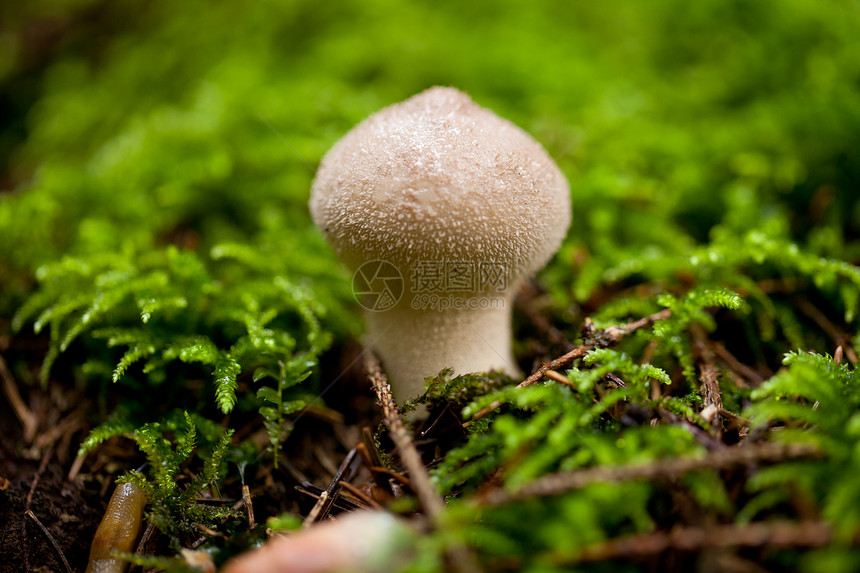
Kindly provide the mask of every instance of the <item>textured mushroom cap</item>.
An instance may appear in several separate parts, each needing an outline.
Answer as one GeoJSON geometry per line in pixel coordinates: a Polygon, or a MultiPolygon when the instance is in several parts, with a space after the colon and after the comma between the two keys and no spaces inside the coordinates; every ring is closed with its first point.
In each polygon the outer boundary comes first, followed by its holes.
{"type": "Polygon", "coordinates": [[[418,261],[488,261],[505,266],[510,283],[541,269],[557,249],[568,229],[571,211],[568,182],[540,144],[521,129],[474,103],[467,95],[453,88],[434,87],[370,116],[345,135],[324,157],[313,184],[310,208],[314,220],[345,263],[354,268],[369,260],[385,260],[403,269],[418,261]]]}

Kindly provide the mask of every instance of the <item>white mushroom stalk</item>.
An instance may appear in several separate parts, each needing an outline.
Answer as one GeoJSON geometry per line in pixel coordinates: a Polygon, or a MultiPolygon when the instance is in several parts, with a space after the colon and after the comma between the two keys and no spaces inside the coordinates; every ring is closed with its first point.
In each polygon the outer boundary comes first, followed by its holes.
{"type": "Polygon", "coordinates": [[[313,184],[310,208],[314,220],[342,260],[355,272],[354,287],[367,311],[368,344],[378,353],[398,401],[424,392],[424,379],[450,367],[456,374],[500,370],[516,376],[519,372],[511,350],[511,306],[518,285],[545,265],[561,243],[570,224],[571,210],[568,182],[541,145],[521,129],[472,102],[467,95],[455,89],[435,87],[372,115],[344,136],[324,157],[313,184]]]}

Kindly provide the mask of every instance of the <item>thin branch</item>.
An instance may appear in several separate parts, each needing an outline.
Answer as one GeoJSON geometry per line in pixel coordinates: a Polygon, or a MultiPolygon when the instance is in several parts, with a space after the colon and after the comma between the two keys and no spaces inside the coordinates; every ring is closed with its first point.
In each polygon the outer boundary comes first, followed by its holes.
{"type": "Polygon", "coordinates": [[[248,522],[248,526],[250,531],[254,530],[256,526],[255,518],[249,486],[243,483],[241,490],[242,490],[242,498],[246,511],[248,522]]]}
{"type": "Polygon", "coordinates": [[[6,395],[10,405],[23,428],[24,439],[25,443],[30,444],[35,437],[38,426],[38,417],[27,407],[18,390],[17,385],[2,356],[0,356],[0,378],[2,378],[3,390],[6,395]]]}
{"type": "Polygon", "coordinates": [[[44,472],[53,453],[53,447],[49,447],[45,452],[35,475],[26,499],[25,507],[25,511],[30,509],[33,497],[37,488],[41,477],[44,472]]]}
{"type": "MultiPolygon", "coordinates": [[[[766,379],[760,373],[738,360],[733,354],[729,352],[723,344],[719,342],[712,341],[712,348],[715,353],[725,364],[729,368],[734,371],[740,376],[744,377],[757,385],[762,383],[766,379]]],[[[741,387],[748,387],[745,381],[743,385],[737,384],[741,387]]]]}
{"type": "Polygon", "coordinates": [[[710,469],[719,470],[756,463],[770,463],[796,459],[824,457],[816,447],[806,444],[764,444],[730,447],[710,452],[702,458],[687,457],[659,460],[649,464],[591,468],[569,472],[550,474],[537,479],[512,492],[499,488],[494,489],[478,497],[477,504],[484,506],[492,506],[501,505],[534,497],[554,496],[595,483],[635,480],[650,480],[667,477],[678,476],[685,473],[710,469]]]}
{"type": "Polygon", "coordinates": [[[368,506],[376,510],[382,511],[385,509],[381,505],[357,487],[346,481],[341,481],[339,485],[351,495],[368,506]]]}
{"type": "Polygon", "coordinates": [[[697,366],[699,370],[700,392],[703,398],[703,409],[701,413],[703,418],[710,423],[712,428],[719,433],[719,423],[718,412],[723,409],[718,377],[719,372],[715,364],[714,352],[708,346],[707,334],[702,326],[694,323],[690,325],[690,331],[694,339],[693,351],[697,366]]]}
{"type": "MultiPolygon", "coordinates": [[[[412,441],[410,434],[401,420],[398,407],[386,378],[376,358],[370,351],[365,356],[365,366],[368,376],[382,408],[385,422],[401,459],[409,475],[411,487],[415,493],[422,508],[434,526],[440,526],[445,508],[445,502],[432,485],[430,477],[418,451],[412,441]]],[[[476,573],[480,570],[471,552],[463,545],[456,543],[449,546],[447,553],[453,567],[460,573],[476,573]]]]}
{"type": "Polygon", "coordinates": [[[340,482],[346,479],[351,479],[355,464],[360,458],[356,456],[357,451],[354,447],[347,455],[337,469],[328,487],[320,496],[317,502],[302,525],[302,529],[308,527],[317,520],[321,520],[327,517],[339,494],[340,487],[340,482]]]}
{"type": "Polygon", "coordinates": [[[135,554],[142,555],[146,546],[153,534],[155,529],[155,526],[152,522],[148,522],[147,525],[135,550],[135,554]]]}
{"type": "Polygon", "coordinates": [[[406,487],[412,487],[410,479],[405,475],[390,469],[383,466],[372,466],[370,469],[372,473],[377,474],[381,476],[385,476],[406,487]]]}
{"type": "Polygon", "coordinates": [[[846,358],[853,364],[857,364],[858,360],[858,356],[851,345],[851,337],[831,322],[823,312],[805,298],[795,296],[794,301],[798,308],[818,325],[833,341],[838,346],[843,347],[843,351],[846,358]]]}
{"type": "Polygon", "coordinates": [[[384,467],[382,462],[370,429],[366,426],[362,428],[361,442],[356,447],[365,464],[371,472],[377,487],[386,495],[393,496],[394,493],[388,480],[384,475],[372,470],[375,467],[384,467]]]}
{"type": "Polygon", "coordinates": [[[721,439],[719,439],[692,421],[684,417],[671,412],[662,407],[658,407],[657,412],[658,416],[665,422],[679,426],[692,435],[700,445],[704,447],[709,451],[721,450],[727,447],[721,439]]]}
{"type": "Polygon", "coordinates": [[[317,520],[321,514],[324,506],[328,503],[329,495],[327,491],[324,489],[317,499],[317,501],[302,524],[302,529],[307,528],[317,520]]]}
{"type": "Polygon", "coordinates": [[[567,377],[554,370],[547,370],[545,373],[546,378],[567,386],[573,387],[575,385],[567,377]]]}
{"type": "MultiPolygon", "coordinates": [[[[564,355],[544,364],[516,387],[520,388],[530,386],[540,381],[549,370],[557,370],[575,360],[583,357],[595,349],[613,346],[622,340],[625,336],[638,329],[667,318],[671,315],[671,309],[665,309],[647,317],[622,325],[613,326],[601,331],[595,331],[593,324],[590,319],[586,319],[582,329],[585,335],[585,342],[564,355]]],[[[490,413],[501,405],[501,401],[496,400],[476,413],[469,422],[462,424],[466,427],[490,413]]]]}
{"type": "MultiPolygon", "coordinates": [[[[71,436],[83,427],[85,423],[84,411],[83,407],[79,407],[61,420],[47,429],[36,438],[33,443],[36,448],[40,450],[53,444],[65,436],[71,436]]],[[[62,452],[62,449],[57,450],[62,452]]]]}
{"type": "MultiPolygon", "coordinates": [[[[634,559],[657,555],[671,549],[689,552],[694,552],[709,549],[734,547],[805,548],[823,547],[831,543],[834,537],[832,526],[824,521],[810,521],[797,522],[779,521],[736,525],[678,528],[669,531],[634,535],[613,539],[584,548],[572,561],[579,562],[599,562],[615,559],[634,559]]],[[[556,561],[571,562],[570,558],[565,556],[556,561]]]]}
{"type": "Polygon", "coordinates": [[[59,556],[67,572],[72,573],[72,569],[61,548],[55,538],[30,509],[27,509],[24,514],[31,519],[42,531],[52,545],[59,556]]]}
{"type": "Polygon", "coordinates": [[[389,429],[391,436],[409,476],[411,485],[425,513],[434,521],[444,510],[445,506],[444,502],[434,489],[420,455],[412,442],[411,436],[400,418],[398,407],[394,399],[386,377],[382,372],[379,363],[375,356],[368,352],[365,356],[365,364],[370,381],[376,393],[383,412],[385,422],[389,429]]]}

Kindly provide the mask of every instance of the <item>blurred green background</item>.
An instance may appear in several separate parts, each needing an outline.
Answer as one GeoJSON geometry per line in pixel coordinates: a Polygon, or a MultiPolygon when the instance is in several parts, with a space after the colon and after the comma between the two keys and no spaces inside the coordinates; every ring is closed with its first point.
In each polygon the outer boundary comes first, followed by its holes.
{"type": "Polygon", "coordinates": [[[396,2],[383,0],[346,2],[107,2],[79,0],[4,4],[0,11],[0,70],[3,104],[0,162],[4,192],[0,197],[0,259],[7,305],[29,289],[33,270],[63,254],[81,255],[105,249],[134,251],[162,243],[183,241],[201,251],[222,241],[256,241],[265,230],[282,235],[280,248],[311,248],[327,257],[309,229],[306,201],[314,167],[335,140],[368,114],[435,84],[453,85],[533,134],[555,157],[571,181],[575,218],[568,246],[588,250],[589,261],[570,292],[585,299],[609,268],[635,255],[676,252],[708,239],[716,226],[736,234],[778,219],[778,232],[830,256],[858,259],[858,248],[847,244],[860,234],[860,5],[851,0],[662,1],[562,2],[396,2]]]}

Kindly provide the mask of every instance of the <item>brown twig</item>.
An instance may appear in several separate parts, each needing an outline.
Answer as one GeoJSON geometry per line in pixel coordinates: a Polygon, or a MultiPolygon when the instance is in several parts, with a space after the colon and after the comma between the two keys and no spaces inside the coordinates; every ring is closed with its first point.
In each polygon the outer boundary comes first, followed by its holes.
{"type": "MultiPolygon", "coordinates": [[[[440,524],[446,505],[431,483],[429,475],[407,429],[401,420],[398,407],[386,378],[376,358],[370,351],[365,356],[365,367],[370,381],[381,405],[385,422],[389,429],[391,438],[408,473],[412,489],[415,493],[422,508],[434,526],[440,524]]],[[[461,573],[471,573],[480,571],[469,549],[462,545],[454,544],[448,548],[448,555],[453,566],[461,573]]]]}
{"type": "Polygon", "coordinates": [[[434,489],[420,455],[412,442],[411,436],[400,418],[398,407],[394,399],[386,377],[382,372],[377,359],[369,351],[365,356],[365,364],[369,378],[383,411],[385,422],[389,429],[391,437],[410,478],[411,485],[424,511],[430,518],[435,520],[444,510],[444,502],[434,489]]]}
{"type": "Polygon", "coordinates": [[[241,490],[242,492],[242,498],[246,511],[248,522],[248,526],[250,531],[254,530],[256,526],[251,496],[249,486],[243,483],[241,490]]]}
{"type": "Polygon", "coordinates": [[[374,473],[383,476],[387,476],[400,484],[411,488],[411,481],[407,476],[401,473],[382,466],[374,466],[369,469],[374,473]]]}
{"type": "Polygon", "coordinates": [[[18,390],[17,385],[2,356],[0,356],[0,378],[2,378],[3,390],[15,414],[23,428],[23,436],[26,444],[30,444],[35,437],[38,427],[38,417],[27,407],[18,390]]]}
{"type": "Polygon", "coordinates": [[[707,450],[711,451],[723,449],[727,447],[724,442],[702,428],[697,424],[687,418],[671,412],[662,407],[658,407],[657,412],[660,418],[664,421],[681,427],[693,436],[700,445],[704,446],[707,450]]]}
{"type": "Polygon", "coordinates": [[[67,572],[72,573],[72,569],[61,548],[55,538],[30,509],[27,509],[24,514],[31,519],[42,531],[52,545],[59,556],[67,572]]]}
{"type": "Polygon", "coordinates": [[[325,519],[328,515],[339,494],[340,487],[340,482],[345,479],[351,479],[348,474],[352,474],[356,461],[361,460],[356,456],[357,451],[354,447],[347,455],[334,473],[334,475],[328,487],[320,496],[317,502],[302,525],[303,528],[307,528],[317,520],[325,519]]]}
{"type": "Polygon", "coordinates": [[[718,377],[719,373],[715,364],[714,354],[709,347],[706,332],[701,325],[693,323],[689,328],[694,340],[694,356],[699,370],[700,392],[703,398],[703,406],[702,415],[715,431],[719,432],[719,423],[718,412],[723,409],[718,377]]]}
{"type": "Polygon", "coordinates": [[[795,297],[794,301],[798,308],[818,325],[833,341],[838,346],[843,347],[844,355],[853,364],[857,364],[858,360],[858,356],[850,343],[851,341],[850,336],[836,326],[814,305],[806,299],[801,297],[795,297]]]}
{"type": "MultiPolygon", "coordinates": [[[[317,501],[325,494],[328,498],[327,490],[319,487],[311,483],[302,483],[294,486],[295,491],[312,498],[317,501]]],[[[350,498],[345,497],[339,494],[335,502],[332,503],[332,508],[336,508],[343,511],[350,511],[362,508],[361,504],[356,502],[350,498]]],[[[319,521],[319,515],[317,515],[314,520],[319,521]]]]}
{"type": "Polygon", "coordinates": [[[324,506],[329,501],[329,493],[324,489],[317,499],[317,503],[315,504],[302,524],[302,528],[307,528],[317,520],[321,513],[324,506]]]}
{"type": "Polygon", "coordinates": [[[361,441],[356,447],[366,466],[370,469],[377,487],[386,495],[393,495],[394,493],[388,480],[383,475],[373,470],[374,467],[382,467],[383,464],[375,443],[370,428],[366,426],[362,428],[361,441]]]}
{"type": "Polygon", "coordinates": [[[477,500],[480,505],[500,505],[533,497],[543,497],[557,495],[595,483],[634,480],[652,480],[657,478],[675,476],[690,472],[711,469],[720,470],[755,463],[777,462],[795,459],[822,457],[822,453],[816,448],[808,444],[779,444],[765,443],[746,446],[729,447],[710,452],[706,456],[699,458],[685,457],[660,460],[649,464],[591,468],[569,472],[550,474],[537,479],[512,492],[497,488],[486,493],[477,500]]]}
{"type": "Polygon", "coordinates": [[[195,527],[205,535],[212,537],[218,537],[223,535],[217,531],[209,527],[197,523],[195,527]]]}
{"type": "MultiPolygon", "coordinates": [[[[764,376],[755,370],[744,364],[731,353],[726,348],[721,342],[712,342],[711,347],[720,360],[724,362],[726,366],[737,373],[739,377],[743,377],[757,385],[761,383],[765,380],[764,376]]],[[[740,387],[745,387],[749,386],[745,382],[737,385],[740,387]]]]}
{"type": "MultiPolygon", "coordinates": [[[[47,449],[36,472],[25,502],[25,517],[28,513],[32,513],[30,509],[34,495],[39,483],[41,476],[46,469],[51,456],[53,452],[53,445],[47,449]]],[[[29,554],[27,530],[27,524],[26,519],[22,519],[21,523],[20,532],[21,544],[24,562],[24,570],[29,572],[29,554]]]]}
{"type": "MultiPolygon", "coordinates": [[[[770,547],[774,548],[811,547],[820,547],[828,545],[833,539],[833,530],[830,524],[820,521],[805,521],[799,522],[776,521],[739,525],[724,525],[720,526],[676,528],[668,532],[659,532],[633,535],[610,540],[586,547],[572,559],[577,562],[595,562],[616,559],[636,559],[660,554],[670,549],[688,552],[719,548],[740,547],[770,547]]],[[[569,562],[570,558],[566,556],[559,560],[569,562]]]]}
{"type": "MultiPolygon", "coordinates": [[[[71,436],[83,427],[85,423],[83,408],[78,408],[54,425],[53,425],[35,439],[34,445],[37,449],[41,449],[47,446],[52,445],[64,436],[71,436]]],[[[59,448],[58,451],[63,451],[59,448]]]]}
{"type": "Polygon", "coordinates": [[[86,454],[78,454],[72,464],[68,473],[67,477],[68,481],[75,481],[77,478],[81,470],[86,459],[86,454]]]}
{"type": "Polygon", "coordinates": [[[339,485],[351,495],[368,506],[376,510],[383,510],[383,507],[377,502],[358,488],[347,481],[341,481],[339,485]]]}
{"type": "Polygon", "coordinates": [[[547,370],[545,373],[546,378],[567,386],[574,386],[570,379],[565,376],[554,370],[547,370]]]}
{"type": "Polygon", "coordinates": [[[31,505],[34,494],[38,486],[41,476],[46,469],[54,448],[50,447],[45,452],[35,475],[26,499],[25,510],[29,510],[31,505]]]}
{"type": "Polygon", "coordinates": [[[143,554],[146,545],[149,541],[153,534],[155,529],[155,525],[151,522],[148,522],[147,525],[135,550],[135,554],[143,554]]]}
{"type": "MultiPolygon", "coordinates": [[[[618,343],[628,334],[638,329],[669,317],[672,309],[665,309],[647,317],[622,325],[613,326],[601,331],[595,331],[591,319],[586,319],[583,328],[585,336],[585,342],[564,355],[544,364],[516,387],[520,388],[530,386],[540,381],[549,370],[557,370],[575,360],[583,357],[593,350],[608,347],[618,343]]],[[[476,413],[469,422],[465,422],[462,426],[467,427],[472,423],[482,418],[500,406],[502,401],[496,400],[476,413]]]]}

